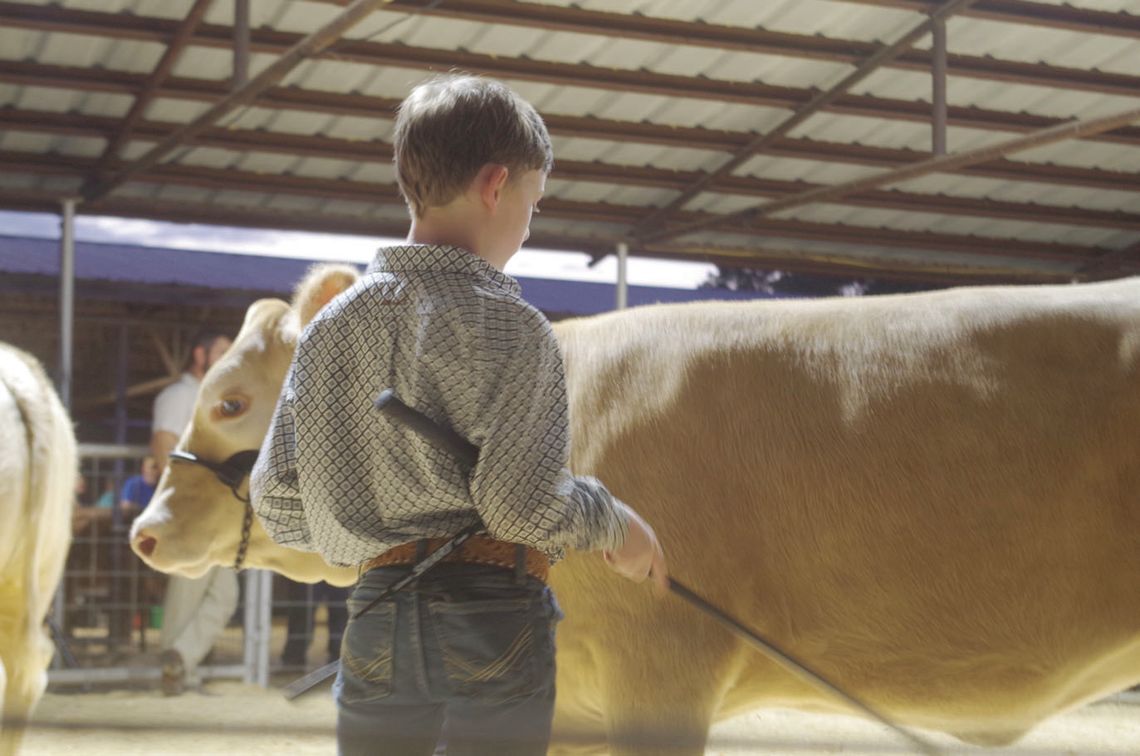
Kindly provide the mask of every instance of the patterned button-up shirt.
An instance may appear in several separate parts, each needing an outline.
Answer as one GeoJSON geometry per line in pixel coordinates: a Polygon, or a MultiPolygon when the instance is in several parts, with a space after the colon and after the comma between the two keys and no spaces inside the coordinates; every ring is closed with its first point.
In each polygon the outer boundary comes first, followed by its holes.
{"type": "Polygon", "coordinates": [[[624,542],[628,526],[624,506],[596,479],[571,475],[566,468],[569,451],[568,410],[561,354],[547,318],[521,298],[517,282],[472,253],[455,247],[408,245],[382,249],[359,282],[329,303],[303,331],[251,480],[252,506],[269,535],[279,544],[318,553],[332,565],[354,566],[402,543],[426,537],[447,537],[481,521],[497,539],[533,546],[558,560],[566,549],[615,549],[624,542]],[[472,471],[372,407],[375,397],[389,387],[405,402],[481,447],[478,463],[472,471]]]}

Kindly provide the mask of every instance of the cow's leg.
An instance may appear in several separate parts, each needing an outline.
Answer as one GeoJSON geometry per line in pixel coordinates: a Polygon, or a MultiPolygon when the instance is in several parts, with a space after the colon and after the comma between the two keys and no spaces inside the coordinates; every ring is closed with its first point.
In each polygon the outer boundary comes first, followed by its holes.
{"type": "MultiPolygon", "coordinates": [[[[674,756],[698,756],[704,753],[713,716],[721,699],[717,677],[686,674],[699,668],[689,665],[666,666],[645,668],[644,659],[624,658],[605,673],[605,727],[611,755],[616,756],[646,756],[650,754],[674,756]]],[[[719,667],[715,660],[706,658],[708,670],[719,667]]]]}
{"type": "MultiPolygon", "coordinates": [[[[4,684],[4,695],[2,706],[0,725],[0,756],[15,756],[25,736],[25,724],[33,702],[15,694],[15,686],[9,684],[13,680],[5,679],[4,684]]],[[[7,662],[0,662],[0,666],[7,667],[7,662]]]]}
{"type": "Polygon", "coordinates": [[[705,751],[711,719],[711,707],[682,695],[667,701],[658,689],[652,697],[634,695],[622,704],[613,707],[607,714],[607,733],[610,744],[610,751],[613,756],[645,756],[649,754],[675,756],[700,756],[705,751]]]}
{"type": "Polygon", "coordinates": [[[698,625],[704,631],[694,635],[693,610],[679,602],[655,598],[647,589],[638,591],[636,586],[613,582],[623,599],[617,606],[590,600],[601,593],[596,587],[618,579],[599,565],[592,576],[587,569],[572,578],[587,577],[580,586],[565,582],[560,587],[568,599],[563,603],[568,618],[560,631],[560,675],[555,734],[561,734],[562,726],[582,748],[593,731],[603,735],[613,756],[646,756],[653,754],[696,756],[704,753],[710,726],[727,690],[740,673],[749,654],[730,633],[720,631],[711,621],[698,625]]]}
{"type": "Polygon", "coordinates": [[[574,719],[559,711],[556,700],[556,712],[552,728],[551,740],[547,752],[548,756],[607,756],[609,750],[600,714],[597,719],[574,719]]]}
{"type": "Polygon", "coordinates": [[[42,634],[13,638],[11,633],[0,639],[0,675],[3,692],[3,718],[6,724],[0,732],[0,756],[14,756],[25,734],[24,726],[46,687],[46,667],[50,661],[52,650],[50,642],[42,634]]]}
{"type": "Polygon", "coordinates": [[[610,752],[608,747],[602,740],[595,744],[585,744],[577,742],[570,743],[561,741],[555,736],[548,749],[547,756],[607,756],[610,752]]]}
{"type": "Polygon", "coordinates": [[[7,679],[5,659],[3,653],[0,651],[0,753],[5,753],[6,749],[4,742],[5,734],[5,720],[8,715],[5,701],[7,686],[7,679]]]}

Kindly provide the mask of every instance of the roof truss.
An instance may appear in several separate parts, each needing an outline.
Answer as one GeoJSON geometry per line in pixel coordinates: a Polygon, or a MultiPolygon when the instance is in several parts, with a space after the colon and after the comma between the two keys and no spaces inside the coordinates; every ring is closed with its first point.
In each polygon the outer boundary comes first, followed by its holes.
{"type": "MultiPolygon", "coordinates": [[[[387,98],[279,84],[301,62],[314,59],[419,71],[458,68],[503,78],[551,85],[783,109],[791,113],[776,126],[757,133],[545,113],[554,135],[704,150],[712,153],[705,170],[676,170],[603,161],[559,160],[557,177],[568,181],[668,190],[673,198],[658,206],[556,200],[544,202],[544,211],[558,217],[626,227],[587,237],[551,236],[601,253],[633,238],[638,252],[675,255],[702,249],[701,258],[753,263],[776,260],[807,265],[810,254],[770,254],[764,239],[805,239],[841,247],[845,244],[1062,263],[1052,275],[1110,275],[1132,269],[1136,247],[1027,242],[994,237],[769,218],[773,213],[820,201],[850,207],[1083,227],[1132,233],[1140,230],[1140,212],[883,189],[888,184],[934,173],[1124,192],[1140,192],[1135,176],[1125,171],[1007,159],[1011,151],[1065,137],[1140,148],[1140,108],[1074,125],[1059,117],[957,105],[944,108],[955,127],[1023,135],[991,147],[936,159],[920,151],[789,137],[791,130],[819,113],[877,119],[885,123],[930,123],[934,108],[927,102],[847,92],[852,85],[880,68],[929,71],[939,52],[909,48],[950,14],[1140,39],[1140,17],[1013,0],[845,0],[930,14],[893,45],[504,0],[456,0],[425,6],[417,0],[316,0],[347,7],[309,35],[264,27],[247,29],[240,0],[232,27],[204,22],[210,0],[195,0],[185,19],[167,19],[34,3],[0,2],[4,27],[163,44],[164,53],[149,75],[0,59],[0,82],[53,88],[130,94],[133,103],[123,118],[0,107],[0,129],[98,138],[104,141],[98,158],[2,152],[5,165],[33,176],[57,176],[79,187],[89,211],[138,210],[132,199],[114,196],[118,186],[139,182],[400,204],[395,186],[378,182],[279,175],[261,176],[233,168],[207,168],[168,157],[182,147],[214,147],[233,151],[299,155],[367,163],[388,162],[392,151],[387,143],[218,126],[221,119],[252,106],[286,113],[300,111],[388,120],[397,102],[387,98]],[[727,50],[740,50],[857,66],[828,90],[485,54],[347,38],[346,32],[388,1],[396,11],[439,18],[727,50]],[[886,169],[882,173],[837,184],[786,180],[737,173],[755,155],[886,169]],[[235,50],[234,82],[171,76],[176,62],[191,47],[235,50]],[[146,119],[147,108],[162,98],[209,103],[201,115],[182,125],[146,119]],[[766,198],[764,205],[724,213],[683,209],[700,195],[766,198]],[[667,241],[707,230],[753,239],[754,250],[701,240],[667,241]],[[240,62],[251,51],[279,56],[245,84],[240,62]],[[150,145],[142,157],[130,162],[119,158],[127,145],[150,145]]],[[[945,56],[954,77],[1135,97],[1140,90],[1140,75],[952,54],[945,56]]],[[[20,205],[9,192],[0,192],[8,206],[20,205]]],[[[847,267],[880,269],[863,260],[847,267]]],[[[207,205],[193,212],[217,212],[217,206],[207,205]]]]}

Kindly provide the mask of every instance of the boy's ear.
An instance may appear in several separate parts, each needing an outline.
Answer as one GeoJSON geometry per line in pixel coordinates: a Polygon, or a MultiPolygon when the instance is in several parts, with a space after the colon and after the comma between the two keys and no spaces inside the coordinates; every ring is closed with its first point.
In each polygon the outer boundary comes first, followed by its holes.
{"type": "Polygon", "coordinates": [[[505,165],[489,163],[482,168],[477,178],[480,198],[486,208],[492,211],[496,209],[501,198],[502,192],[506,185],[509,178],[509,170],[505,165]]]}

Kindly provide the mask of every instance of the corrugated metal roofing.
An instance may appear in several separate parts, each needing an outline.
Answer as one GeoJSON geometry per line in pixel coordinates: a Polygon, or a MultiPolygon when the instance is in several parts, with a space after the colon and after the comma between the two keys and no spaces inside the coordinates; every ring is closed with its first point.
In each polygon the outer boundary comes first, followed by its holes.
{"type": "MultiPolygon", "coordinates": [[[[836,50],[860,50],[846,60],[866,58],[871,44],[890,43],[921,20],[921,15],[880,0],[626,0],[446,1],[425,15],[408,3],[376,12],[345,36],[387,46],[380,57],[364,60],[344,47],[298,66],[283,83],[305,103],[260,102],[224,118],[215,143],[178,149],[166,162],[195,172],[142,175],[103,202],[109,210],[140,216],[152,200],[154,217],[175,218],[182,212],[234,224],[246,210],[252,224],[357,231],[399,222],[402,209],[391,201],[394,178],[385,147],[391,138],[390,105],[430,72],[456,60],[510,68],[498,74],[537,106],[552,125],[557,163],[547,194],[561,203],[535,220],[534,233],[544,244],[604,253],[636,223],[729,156],[724,139],[738,146],[781,123],[795,102],[832,85],[852,69],[836,50]],[[541,25],[487,18],[491,6],[606,13],[618,30],[585,30],[551,18],[541,25]],[[804,49],[748,49],[699,43],[695,35],[712,27],[723,33],[754,29],[797,35],[804,49]],[[691,35],[636,38],[632,26],[642,19],[671,19],[693,25],[691,35]],[[248,139],[223,145],[226,134],[299,137],[314,140],[301,152],[248,139]],[[684,171],[683,178],[660,182],[623,176],[622,168],[684,171]],[[636,91],[613,80],[644,75],[668,76],[636,91]],[[276,175],[314,181],[310,188],[272,184],[276,175]],[[810,53],[813,43],[838,41],[826,52],[810,53]],[[327,101],[325,95],[362,98],[351,103],[327,101]],[[323,181],[338,182],[335,196],[325,194],[323,181]],[[365,154],[336,155],[353,147],[365,154]]],[[[755,234],[708,230],[656,248],[653,253],[732,261],[752,249],[761,263],[775,252],[791,267],[821,244],[830,245],[833,265],[849,254],[890,267],[947,274],[1070,275],[1107,253],[1134,248],[1121,262],[1140,265],[1140,127],[1109,138],[1069,141],[1021,152],[990,173],[934,174],[900,184],[871,203],[840,200],[778,215],[804,223],[794,234],[757,227],[755,234]],[[991,246],[1006,238],[1028,243],[1005,255],[973,253],[976,236],[991,246]],[[847,226],[878,230],[880,241],[844,238],[847,226]],[[1032,254],[1035,241],[1068,246],[1072,254],[1032,254]],[[716,247],[730,237],[737,248],[717,253],[716,247]]],[[[190,0],[83,0],[0,2],[0,191],[0,207],[47,207],[52,196],[77,191],[105,147],[106,136],[132,105],[131,93],[153,69],[190,0]],[[67,80],[71,68],[98,73],[94,81],[67,80]],[[36,159],[45,156],[75,157],[74,168],[36,159]],[[112,126],[84,125],[106,118],[112,126]]],[[[1083,0],[1072,8],[1118,14],[1112,34],[966,15],[948,20],[950,151],[994,144],[1054,119],[1089,118],[1140,106],[1140,31],[1140,0],[1083,0]],[[959,67],[1003,67],[1017,76],[982,75],[954,69],[955,56],[974,56],[959,67]]],[[[786,145],[750,158],[732,175],[745,181],[700,194],[683,212],[727,213],[753,207],[774,193],[850,181],[929,152],[931,133],[921,106],[931,100],[930,75],[898,64],[882,68],[853,88],[844,105],[817,113],[792,132],[786,145]],[[755,184],[774,180],[786,183],[757,193],[755,184]]],[[[137,159],[156,143],[153,134],[193,120],[220,94],[231,73],[232,53],[201,27],[145,115],[146,125],[121,150],[127,160],[137,159]]],[[[341,11],[336,2],[265,0],[252,4],[254,32],[309,33],[341,11]]],[[[216,30],[232,23],[233,2],[217,0],[204,21],[216,30]]],[[[254,46],[251,75],[276,58],[254,46]]],[[[1038,0],[1040,6],[1068,7],[1062,2],[1038,0]]],[[[914,47],[929,50],[929,35],[914,47]]]]}

